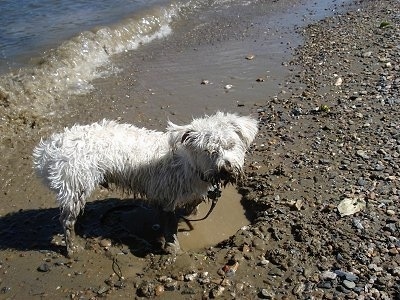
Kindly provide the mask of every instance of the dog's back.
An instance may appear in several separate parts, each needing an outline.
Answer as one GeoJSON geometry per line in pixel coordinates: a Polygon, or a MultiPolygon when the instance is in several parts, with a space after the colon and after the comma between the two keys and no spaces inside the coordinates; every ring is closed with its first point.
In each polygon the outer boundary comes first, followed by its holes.
{"type": "Polygon", "coordinates": [[[151,160],[169,151],[168,140],[164,133],[153,131],[127,124],[120,124],[113,121],[104,120],[90,125],[77,125],[66,129],[61,133],[56,133],[46,140],[41,140],[39,144],[33,151],[33,161],[36,172],[52,190],[59,192],[63,189],[91,192],[98,184],[104,181],[104,176],[110,172],[118,172],[121,167],[129,165],[133,166],[139,162],[143,165],[143,158],[151,160]],[[153,141],[154,147],[149,149],[149,144],[153,141]],[[134,162],[136,157],[138,161],[134,162]]]}

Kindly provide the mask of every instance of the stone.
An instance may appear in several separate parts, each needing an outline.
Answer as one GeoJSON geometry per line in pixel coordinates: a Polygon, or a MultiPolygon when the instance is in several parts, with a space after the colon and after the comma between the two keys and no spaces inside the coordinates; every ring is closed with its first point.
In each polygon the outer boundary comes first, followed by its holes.
{"type": "Polygon", "coordinates": [[[345,279],[344,281],[343,279],[343,285],[348,289],[352,289],[357,285],[352,281],[350,281],[345,279]]]}

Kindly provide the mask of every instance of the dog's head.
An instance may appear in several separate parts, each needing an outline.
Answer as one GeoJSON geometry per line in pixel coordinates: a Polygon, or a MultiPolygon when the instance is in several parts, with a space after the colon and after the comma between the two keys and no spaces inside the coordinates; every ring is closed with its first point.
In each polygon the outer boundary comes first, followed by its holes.
{"type": "Polygon", "coordinates": [[[170,142],[173,149],[181,154],[186,156],[199,175],[203,180],[215,185],[231,183],[236,183],[243,173],[244,158],[247,150],[254,139],[258,129],[257,122],[254,118],[246,116],[239,116],[235,114],[218,112],[216,114],[193,120],[190,124],[182,126],[176,125],[170,122],[167,129],[171,134],[170,142]]]}

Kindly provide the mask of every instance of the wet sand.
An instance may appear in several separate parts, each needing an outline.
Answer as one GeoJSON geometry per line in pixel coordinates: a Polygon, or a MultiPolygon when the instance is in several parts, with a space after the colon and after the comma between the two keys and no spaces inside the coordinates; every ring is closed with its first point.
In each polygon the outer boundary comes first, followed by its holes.
{"type": "MultiPolygon", "coordinates": [[[[354,250],[360,234],[351,230],[352,220],[338,219],[334,211],[337,204],[328,190],[335,190],[338,197],[351,189],[345,175],[330,177],[318,170],[332,168],[337,175],[329,149],[315,150],[314,138],[335,139],[322,134],[336,125],[314,120],[312,111],[323,104],[334,108],[337,91],[331,91],[332,78],[324,77],[308,64],[309,57],[319,57],[312,50],[328,47],[324,36],[319,36],[318,32],[325,32],[331,41],[338,39],[334,31],[326,30],[338,26],[338,32],[373,16],[376,21],[384,14],[372,6],[358,15],[354,6],[348,22],[341,16],[341,22],[327,21],[306,30],[306,47],[297,52],[296,60],[292,57],[301,41],[298,31],[309,22],[343,7],[334,6],[327,10],[312,4],[303,7],[297,2],[276,4],[274,18],[267,14],[268,8],[258,14],[250,9],[242,11],[244,17],[227,23],[210,18],[209,27],[197,27],[188,20],[188,28],[167,40],[160,40],[118,58],[112,63],[123,71],[116,77],[96,80],[93,93],[70,98],[59,117],[50,116],[34,125],[18,120],[11,138],[2,139],[1,186],[3,203],[0,209],[1,250],[0,255],[0,297],[6,299],[47,298],[118,298],[153,297],[158,290],[164,299],[194,299],[211,297],[232,298],[301,299],[312,296],[327,299],[339,299],[378,294],[378,299],[389,299],[399,294],[395,277],[399,265],[395,242],[379,255],[370,254],[371,260],[361,265],[354,250]],[[136,255],[129,236],[122,242],[99,226],[98,216],[120,203],[121,194],[100,190],[93,197],[80,221],[79,241],[86,247],[75,261],[62,256],[61,228],[58,223],[58,210],[51,195],[31,173],[31,150],[41,137],[74,123],[87,123],[103,118],[112,118],[160,130],[164,128],[168,119],[177,123],[187,122],[193,117],[219,110],[258,115],[262,121],[260,134],[247,161],[248,180],[242,183],[240,191],[245,197],[241,201],[251,218],[251,225],[240,229],[244,224],[235,224],[236,230],[227,232],[220,238],[233,237],[218,244],[217,240],[194,246],[188,235],[188,247],[193,249],[177,257],[155,254],[136,255]],[[355,282],[367,292],[343,286],[343,279],[321,279],[321,272],[336,270],[357,274],[362,280],[355,282]],[[349,241],[340,249],[340,242],[330,236],[336,232],[335,223],[343,227],[349,241]],[[235,276],[223,279],[220,269],[237,261],[240,265],[235,276]],[[379,274],[368,273],[370,263],[382,268],[379,274]],[[321,166],[313,176],[304,175],[313,170],[311,162],[321,166]],[[380,276],[380,282],[367,286],[374,276],[380,276]],[[254,54],[254,60],[245,59],[248,54],[254,54]],[[224,88],[228,83],[234,86],[228,90],[224,88]],[[202,85],[202,80],[208,80],[210,84],[202,85]]],[[[357,215],[372,231],[363,233],[370,239],[379,229],[364,220],[373,220],[375,214],[382,220],[391,219],[386,224],[398,224],[398,207],[390,204],[395,215],[373,210],[370,215],[357,215]]],[[[215,212],[215,219],[234,214],[227,200],[215,212]]],[[[354,73],[353,78],[358,78],[358,56],[349,58],[347,73],[354,73]]],[[[334,64],[340,46],[324,57],[327,67],[334,64]]],[[[393,170],[394,179],[387,179],[393,192],[388,198],[394,198],[398,175],[393,170]]],[[[374,25],[359,29],[359,34],[372,32],[380,24],[374,25]]],[[[225,225],[215,223],[210,231],[222,233],[225,225]]],[[[397,113],[392,111],[392,127],[398,129],[397,113]]],[[[355,161],[351,174],[358,175],[355,161]]],[[[347,112],[348,107],[337,107],[342,111],[347,112]]],[[[355,118],[355,124],[366,123],[355,118]]],[[[388,233],[396,239],[399,233],[388,233]]],[[[342,124],[336,120],[332,120],[332,124],[342,124]]],[[[393,22],[394,11],[389,15],[393,22]]]]}

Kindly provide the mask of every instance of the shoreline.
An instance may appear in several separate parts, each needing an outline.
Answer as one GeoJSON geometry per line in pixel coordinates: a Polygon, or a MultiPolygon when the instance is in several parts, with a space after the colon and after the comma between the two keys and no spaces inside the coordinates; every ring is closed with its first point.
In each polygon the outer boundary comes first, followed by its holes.
{"type": "MultiPolygon", "coordinates": [[[[126,246],[114,242],[107,250],[100,245],[101,237],[92,236],[85,239],[87,248],[78,260],[69,260],[62,256],[54,241],[45,239],[55,236],[58,240],[57,209],[47,201],[54,197],[32,178],[30,163],[30,149],[37,139],[50,130],[48,122],[28,130],[21,140],[10,140],[6,146],[15,154],[10,158],[2,157],[7,166],[2,179],[2,191],[5,197],[24,203],[22,210],[16,204],[6,203],[1,210],[0,231],[3,235],[0,263],[3,273],[0,277],[0,287],[6,298],[18,297],[18,288],[23,296],[60,298],[103,297],[114,299],[121,297],[153,297],[159,294],[162,299],[169,299],[226,298],[301,299],[313,297],[319,299],[395,299],[400,293],[398,279],[400,275],[399,213],[400,179],[399,156],[400,151],[399,80],[400,62],[398,56],[400,13],[398,1],[390,0],[384,3],[373,0],[349,6],[348,11],[304,27],[304,44],[296,48],[294,57],[286,62],[290,73],[270,101],[253,101],[239,107],[237,102],[230,103],[238,112],[260,114],[260,132],[247,159],[247,178],[241,185],[242,203],[254,217],[251,225],[244,227],[226,241],[202,251],[190,251],[178,257],[151,255],[141,258],[126,253],[126,246]],[[360,212],[341,217],[337,205],[346,198],[367,203],[360,212]],[[220,268],[232,266],[235,261],[239,266],[233,277],[221,276],[220,268]],[[112,257],[117,257],[125,280],[121,283],[112,266],[112,257]],[[13,240],[13,236],[19,234],[20,241],[13,240]]],[[[158,107],[151,125],[158,129],[168,116],[182,120],[188,118],[181,110],[176,116],[158,107]]],[[[102,112],[119,117],[112,100],[107,108],[99,107],[79,117],[85,120],[101,116],[102,112]]],[[[94,201],[87,214],[99,213],[100,201],[94,201]]],[[[78,115],[54,122],[54,128],[61,127],[78,115]]],[[[128,86],[119,95],[130,95],[137,86],[128,86]]],[[[251,74],[240,77],[256,78],[258,70],[252,67],[251,74]]],[[[215,89],[211,95],[227,96],[223,90],[215,89]]],[[[149,125],[148,115],[139,116],[144,125],[149,125]]],[[[150,100],[153,96],[146,86],[142,86],[150,100]]],[[[123,115],[127,122],[136,115],[123,115]]],[[[244,79],[245,85],[257,84],[244,79]]],[[[248,49],[240,57],[242,63],[248,49]]],[[[101,191],[97,199],[105,199],[101,191]]],[[[93,106],[107,103],[93,102],[93,106]]],[[[135,99],[144,100],[138,94],[135,99]]],[[[134,107],[126,110],[134,113],[134,107]]],[[[79,108],[79,100],[74,105],[79,108]]]]}

